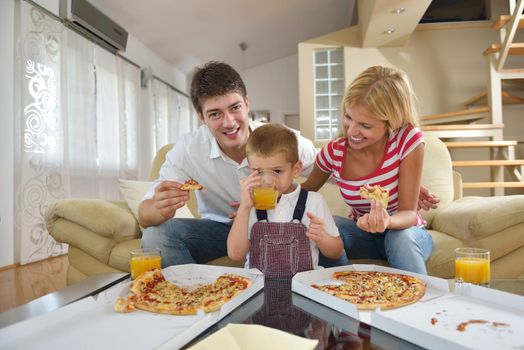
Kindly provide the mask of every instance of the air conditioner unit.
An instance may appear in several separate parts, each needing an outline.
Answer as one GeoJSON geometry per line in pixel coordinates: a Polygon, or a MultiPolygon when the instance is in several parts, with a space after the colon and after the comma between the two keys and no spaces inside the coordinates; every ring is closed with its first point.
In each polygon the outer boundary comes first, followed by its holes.
{"type": "Polygon", "coordinates": [[[116,23],[86,0],[61,0],[60,7],[60,17],[66,20],[66,24],[85,35],[93,39],[107,48],[114,52],[121,50],[125,51],[128,36],[128,32],[122,27],[116,23]]]}

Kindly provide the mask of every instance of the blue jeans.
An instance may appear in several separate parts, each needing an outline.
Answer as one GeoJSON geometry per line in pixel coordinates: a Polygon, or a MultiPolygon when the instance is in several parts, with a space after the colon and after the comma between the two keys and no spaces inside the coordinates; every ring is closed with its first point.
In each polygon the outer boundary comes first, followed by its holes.
{"type": "Polygon", "coordinates": [[[343,266],[348,264],[348,259],[345,252],[343,254],[339,259],[332,259],[325,257],[320,251],[319,253],[319,266],[326,268],[334,267],[339,266],[343,266]]]}
{"type": "Polygon", "coordinates": [[[157,247],[161,249],[162,261],[162,267],[174,265],[193,263],[205,263],[214,259],[227,256],[227,237],[231,227],[231,224],[222,223],[206,219],[197,219],[182,218],[168,220],[161,225],[148,227],[143,232],[141,243],[143,248],[152,248],[157,247]]]}
{"type": "Polygon", "coordinates": [[[344,247],[346,254],[350,261],[353,259],[378,259],[387,260],[391,267],[407,271],[423,274],[427,274],[425,262],[431,255],[433,248],[433,241],[431,236],[424,228],[412,227],[401,230],[386,230],[385,232],[372,234],[358,228],[355,221],[351,219],[335,216],[334,219],[344,242],[344,247]]]}

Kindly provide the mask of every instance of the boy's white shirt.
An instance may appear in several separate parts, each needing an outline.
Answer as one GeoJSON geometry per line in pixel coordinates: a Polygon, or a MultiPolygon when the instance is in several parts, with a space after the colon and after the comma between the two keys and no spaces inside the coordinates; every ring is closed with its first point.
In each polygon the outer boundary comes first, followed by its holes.
{"type": "MultiPolygon", "coordinates": [[[[309,228],[310,220],[306,213],[310,212],[324,220],[326,232],[331,236],[335,237],[339,236],[339,232],[332,215],[322,195],[317,192],[309,192],[307,198],[305,210],[301,221],[307,229],[309,228]]],[[[293,192],[286,194],[282,194],[275,208],[271,210],[267,210],[268,222],[291,222],[298,199],[301,187],[299,184],[296,188],[293,192]]],[[[313,269],[319,268],[319,251],[318,247],[314,241],[310,239],[310,246],[312,257],[313,269]]],[[[248,232],[248,237],[250,240],[252,227],[258,220],[256,214],[256,209],[252,208],[249,215],[248,232]]],[[[246,263],[245,267],[249,268],[249,252],[246,257],[246,263]]]]}

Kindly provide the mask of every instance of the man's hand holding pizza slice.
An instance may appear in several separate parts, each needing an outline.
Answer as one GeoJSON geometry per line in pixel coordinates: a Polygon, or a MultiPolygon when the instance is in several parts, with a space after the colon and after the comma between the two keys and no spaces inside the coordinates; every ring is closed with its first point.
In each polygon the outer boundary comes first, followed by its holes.
{"type": "Polygon", "coordinates": [[[162,182],[155,188],[155,192],[152,198],[153,204],[160,214],[166,219],[172,218],[175,214],[176,210],[184,206],[189,200],[189,195],[187,191],[180,188],[181,184],[175,181],[169,181],[167,180],[162,182]]]}
{"type": "Polygon", "coordinates": [[[189,190],[200,190],[205,188],[195,180],[191,179],[182,183],[175,181],[167,180],[163,181],[155,188],[155,192],[152,198],[143,201],[140,205],[148,204],[141,210],[150,212],[145,216],[140,215],[140,209],[139,212],[139,223],[144,227],[161,224],[167,220],[173,218],[177,210],[184,206],[189,200],[189,190]],[[144,220],[144,217],[148,217],[148,220],[144,220]]]}

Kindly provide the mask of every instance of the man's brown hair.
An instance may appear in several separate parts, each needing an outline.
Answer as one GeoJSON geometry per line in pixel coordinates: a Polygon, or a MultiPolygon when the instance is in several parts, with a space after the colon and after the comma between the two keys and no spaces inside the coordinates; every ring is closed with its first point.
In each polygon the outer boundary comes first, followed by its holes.
{"type": "Polygon", "coordinates": [[[194,74],[192,79],[191,86],[190,95],[193,106],[198,113],[203,114],[202,107],[205,100],[212,97],[223,96],[232,92],[240,94],[245,102],[247,94],[245,85],[238,72],[228,64],[222,62],[210,61],[203,66],[195,68],[194,74]]]}

